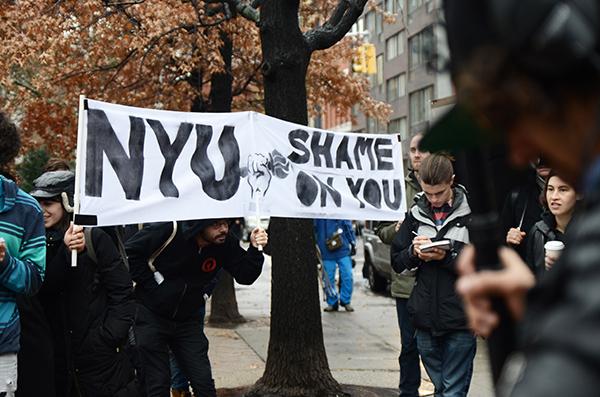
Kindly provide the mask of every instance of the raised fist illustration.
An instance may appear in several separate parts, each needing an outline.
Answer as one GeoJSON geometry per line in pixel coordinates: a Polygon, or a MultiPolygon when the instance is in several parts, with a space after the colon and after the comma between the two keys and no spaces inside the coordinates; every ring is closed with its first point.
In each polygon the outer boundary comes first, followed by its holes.
{"type": "Polygon", "coordinates": [[[253,198],[257,194],[264,196],[269,187],[272,176],[271,174],[269,157],[259,153],[248,155],[248,163],[247,167],[248,171],[248,182],[252,190],[252,194],[253,198]]]}

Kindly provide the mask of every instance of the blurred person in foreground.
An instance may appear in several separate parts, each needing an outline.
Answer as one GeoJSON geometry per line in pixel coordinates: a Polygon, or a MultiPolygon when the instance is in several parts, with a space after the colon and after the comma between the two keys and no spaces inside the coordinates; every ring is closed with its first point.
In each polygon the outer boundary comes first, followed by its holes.
{"type": "Polygon", "coordinates": [[[533,274],[514,249],[500,248],[501,271],[475,271],[476,252],[471,246],[463,249],[458,265],[462,275],[456,287],[463,296],[471,327],[481,335],[489,335],[498,324],[499,315],[491,309],[491,297],[498,296],[504,299],[511,314],[519,325],[520,345],[504,366],[504,372],[497,386],[498,395],[515,397],[596,396],[600,388],[600,343],[597,336],[600,331],[600,133],[600,70],[598,66],[600,14],[598,1],[447,0],[444,4],[447,33],[451,57],[451,71],[457,94],[458,106],[437,122],[423,139],[421,145],[429,151],[473,144],[475,140],[503,139],[507,143],[513,164],[524,166],[541,154],[552,168],[569,183],[581,189],[585,199],[584,207],[567,240],[566,249],[538,286],[533,274]],[[466,138],[466,129],[452,125],[452,121],[462,120],[476,126],[466,138]]]}

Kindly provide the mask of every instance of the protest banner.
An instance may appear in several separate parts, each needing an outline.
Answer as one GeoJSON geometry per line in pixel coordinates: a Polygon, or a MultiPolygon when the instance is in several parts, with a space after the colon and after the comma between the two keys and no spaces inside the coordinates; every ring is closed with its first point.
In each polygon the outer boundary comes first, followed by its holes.
{"type": "Polygon", "coordinates": [[[213,113],[191,113],[135,108],[86,99],[78,151],[79,224],[111,225],[192,219],[255,216],[260,207],[261,216],[353,219],[398,220],[406,211],[401,145],[397,135],[344,133],[321,130],[288,122],[253,112],[213,113]]]}

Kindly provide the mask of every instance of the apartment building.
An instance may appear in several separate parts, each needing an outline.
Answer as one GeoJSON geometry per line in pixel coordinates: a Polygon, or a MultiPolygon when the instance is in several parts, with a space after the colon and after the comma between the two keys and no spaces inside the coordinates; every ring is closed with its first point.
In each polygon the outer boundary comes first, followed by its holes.
{"type": "Polygon", "coordinates": [[[379,12],[366,10],[352,30],[352,35],[362,36],[365,41],[376,46],[376,73],[369,76],[371,83],[371,95],[375,98],[391,105],[393,111],[389,123],[383,124],[361,113],[356,105],[351,111],[353,122],[350,129],[348,121],[326,116],[323,120],[323,128],[340,130],[342,125],[348,130],[371,133],[399,133],[404,143],[403,148],[407,152],[409,138],[416,133],[423,131],[427,128],[432,119],[431,100],[445,98],[452,94],[450,79],[447,73],[441,71],[443,60],[447,58],[447,47],[445,33],[438,23],[442,20],[441,0],[381,0],[379,6],[388,12],[397,15],[395,23],[391,24],[384,23],[383,15],[379,12]]]}

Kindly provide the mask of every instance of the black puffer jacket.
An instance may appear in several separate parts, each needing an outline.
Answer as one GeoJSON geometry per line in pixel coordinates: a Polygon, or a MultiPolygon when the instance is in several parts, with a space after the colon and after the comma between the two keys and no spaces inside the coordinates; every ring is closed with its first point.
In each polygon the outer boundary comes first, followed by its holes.
{"type": "Polygon", "coordinates": [[[455,290],[457,275],[455,268],[456,258],[464,245],[470,241],[466,225],[471,212],[467,200],[466,192],[459,186],[454,189],[454,201],[452,209],[445,222],[440,227],[436,227],[430,205],[425,196],[421,194],[418,199],[416,205],[412,207],[395,238],[392,244],[391,253],[391,263],[394,270],[399,273],[406,269],[417,268],[416,282],[408,303],[408,310],[411,315],[416,328],[427,330],[435,335],[440,335],[451,331],[467,329],[467,325],[462,303],[455,290]],[[424,262],[413,254],[412,240],[416,237],[412,232],[430,237],[433,241],[447,239],[452,240],[452,248],[441,261],[424,262]]]}
{"type": "Polygon", "coordinates": [[[215,276],[221,268],[225,268],[240,284],[252,284],[262,272],[263,255],[251,245],[247,251],[240,246],[238,239],[228,235],[223,244],[213,244],[199,250],[196,241],[192,237],[208,225],[203,220],[194,222],[177,222],[177,229],[173,239],[152,263],[165,280],[158,284],[148,264],[148,260],[166,242],[173,232],[173,222],[152,224],[143,229],[127,241],[126,248],[129,260],[131,273],[136,283],[136,299],[155,313],[166,318],[184,321],[200,315],[200,308],[204,303],[203,295],[205,287],[215,276]]]}

